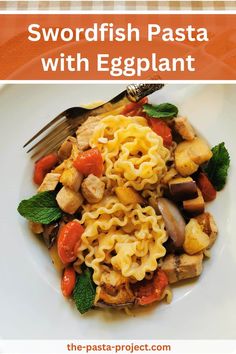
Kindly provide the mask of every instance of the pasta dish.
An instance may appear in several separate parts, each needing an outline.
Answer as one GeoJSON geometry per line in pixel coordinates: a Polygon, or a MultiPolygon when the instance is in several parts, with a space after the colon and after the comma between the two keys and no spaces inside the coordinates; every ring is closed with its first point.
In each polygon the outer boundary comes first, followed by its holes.
{"type": "Polygon", "coordinates": [[[180,115],[176,106],[169,103],[151,105],[146,98],[137,103],[131,103],[99,116],[91,116],[78,128],[75,136],[68,136],[57,152],[44,157],[35,163],[34,172],[34,181],[38,186],[37,194],[31,198],[21,202],[18,208],[19,213],[28,219],[32,231],[42,237],[49,251],[53,264],[62,273],[61,288],[64,296],[73,298],[76,306],[81,313],[97,307],[128,308],[147,305],[165,299],[170,303],[172,296],[171,285],[185,279],[198,278],[202,271],[204,258],[210,256],[210,249],[215,242],[218,230],[213,215],[206,211],[206,204],[215,199],[218,191],[222,189],[226,181],[229,159],[228,153],[223,142],[211,149],[203,138],[198,136],[187,118],[180,115]]]}

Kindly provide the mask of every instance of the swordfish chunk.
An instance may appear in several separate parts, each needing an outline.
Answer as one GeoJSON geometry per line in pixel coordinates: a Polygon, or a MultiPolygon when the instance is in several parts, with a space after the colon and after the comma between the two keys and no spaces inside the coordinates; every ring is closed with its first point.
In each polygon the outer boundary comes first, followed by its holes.
{"type": "Polygon", "coordinates": [[[197,253],[199,254],[191,255],[184,254],[178,255],[170,254],[164,258],[161,268],[166,274],[170,283],[175,283],[181,280],[188,279],[196,277],[200,275],[202,271],[202,267],[203,255],[202,253],[197,253]]]}

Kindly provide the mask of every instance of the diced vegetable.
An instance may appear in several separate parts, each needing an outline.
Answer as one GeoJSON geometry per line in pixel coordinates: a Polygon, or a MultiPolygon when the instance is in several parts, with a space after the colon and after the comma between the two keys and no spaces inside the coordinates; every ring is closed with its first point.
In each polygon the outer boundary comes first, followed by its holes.
{"type": "Polygon", "coordinates": [[[169,188],[171,196],[177,201],[181,201],[195,198],[198,196],[196,183],[191,177],[188,177],[184,178],[176,178],[172,179],[169,183],[169,188]]]}
{"type": "Polygon", "coordinates": [[[218,231],[217,226],[213,217],[209,212],[207,212],[200,215],[195,218],[201,227],[203,232],[205,232],[209,237],[209,243],[208,248],[210,248],[216,240],[218,231]]]}
{"type": "Polygon", "coordinates": [[[43,182],[44,178],[48,172],[50,172],[54,166],[58,163],[58,156],[55,154],[53,153],[45,156],[35,163],[34,174],[34,178],[33,176],[34,182],[38,185],[39,185],[43,182]]]}
{"type": "Polygon", "coordinates": [[[165,198],[158,198],[157,202],[159,210],[162,215],[168,235],[173,241],[175,247],[178,248],[182,246],[184,242],[185,230],[185,222],[183,217],[178,208],[174,203],[169,200],[165,198]]]}
{"type": "Polygon", "coordinates": [[[187,150],[180,151],[180,148],[182,143],[180,143],[177,147],[175,151],[175,163],[177,171],[183,176],[187,176],[191,175],[198,170],[199,166],[195,163],[192,160],[187,150]]]}
{"type": "Polygon", "coordinates": [[[164,271],[162,270],[158,270],[154,275],[152,279],[150,280],[145,280],[143,281],[139,284],[135,284],[134,287],[134,291],[136,296],[136,300],[139,306],[140,305],[147,305],[152,303],[156,301],[160,301],[162,298],[164,291],[168,285],[168,279],[164,271]]]}
{"type": "Polygon", "coordinates": [[[102,156],[100,152],[97,148],[94,148],[80,153],[74,162],[74,166],[75,166],[77,170],[85,176],[87,176],[90,174],[92,174],[98,177],[101,177],[104,169],[102,156]]]}
{"type": "Polygon", "coordinates": [[[116,189],[115,187],[115,192],[120,202],[126,205],[131,204],[138,204],[136,203],[142,204],[144,201],[142,197],[132,188],[128,187],[117,187],[116,189]]]}
{"type": "Polygon", "coordinates": [[[73,166],[69,168],[64,170],[60,178],[60,182],[65,186],[76,192],[78,192],[79,189],[83,178],[82,174],[73,166]]]}
{"type": "Polygon", "coordinates": [[[79,208],[82,204],[83,203],[83,199],[82,195],[78,192],[76,192],[67,187],[64,186],[57,194],[56,199],[58,204],[63,211],[69,214],[74,214],[79,208]]]}
{"type": "Polygon", "coordinates": [[[172,135],[171,130],[167,124],[163,121],[159,119],[152,118],[148,118],[148,121],[153,131],[158,135],[162,137],[164,146],[169,147],[172,145],[172,135]]]}
{"type": "Polygon", "coordinates": [[[58,254],[58,250],[57,243],[54,243],[52,247],[49,249],[49,253],[53,264],[57,271],[61,271],[65,268],[65,264],[63,264],[58,254]]]}
{"type": "Polygon", "coordinates": [[[186,212],[187,212],[191,215],[196,216],[194,215],[198,215],[204,212],[205,206],[204,199],[203,199],[201,191],[198,189],[197,188],[198,196],[197,198],[196,198],[184,201],[183,202],[183,206],[186,212]]]}
{"type": "Polygon", "coordinates": [[[209,161],[212,156],[212,153],[208,145],[204,139],[197,137],[195,139],[189,142],[185,142],[190,146],[186,148],[188,148],[189,154],[191,158],[196,164],[200,165],[208,161],[209,161]]]}
{"type": "Polygon", "coordinates": [[[190,219],[189,223],[186,225],[185,232],[185,240],[183,245],[184,249],[188,254],[192,255],[197,253],[203,250],[208,247],[209,243],[209,238],[207,234],[202,231],[201,227],[198,222],[194,219],[190,219]]]}
{"type": "Polygon", "coordinates": [[[195,135],[194,129],[193,128],[186,117],[178,117],[174,119],[174,127],[175,129],[180,135],[184,140],[186,140],[190,141],[194,139],[195,135]]]}
{"type": "Polygon", "coordinates": [[[197,184],[202,193],[203,198],[205,202],[209,202],[215,199],[216,197],[216,193],[217,193],[211,182],[206,175],[207,174],[201,173],[200,173],[197,180],[197,184]]]}
{"type": "Polygon", "coordinates": [[[84,230],[80,223],[76,221],[71,221],[63,226],[60,230],[58,238],[58,253],[61,260],[64,264],[66,264],[74,261],[77,257],[77,250],[80,245],[81,241],[81,237],[84,230]]]}
{"type": "Polygon", "coordinates": [[[64,170],[69,168],[73,166],[73,162],[72,159],[68,158],[70,159],[67,159],[62,162],[54,168],[53,173],[59,173],[61,176],[62,174],[64,171],[64,170]]]}
{"type": "Polygon", "coordinates": [[[74,289],[76,281],[76,274],[74,269],[72,266],[70,267],[65,268],[62,278],[61,283],[61,288],[62,292],[65,297],[69,297],[72,293],[74,289]]]}
{"type": "Polygon", "coordinates": [[[212,157],[212,153],[206,142],[200,138],[195,138],[191,141],[184,141],[178,144],[175,151],[175,162],[177,171],[183,176],[188,176],[196,172],[199,166],[200,165],[208,161],[212,157]]]}

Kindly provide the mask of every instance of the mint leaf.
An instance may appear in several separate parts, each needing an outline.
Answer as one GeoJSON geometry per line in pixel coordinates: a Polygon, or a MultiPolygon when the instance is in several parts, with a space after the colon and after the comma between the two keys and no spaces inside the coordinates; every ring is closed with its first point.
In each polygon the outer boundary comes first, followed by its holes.
{"type": "Polygon", "coordinates": [[[75,289],[74,287],[73,294],[73,298],[75,302],[77,308],[82,315],[86,312],[93,306],[95,297],[95,285],[92,280],[92,272],[88,267],[82,274],[78,275],[77,274],[75,289]]]}
{"type": "Polygon", "coordinates": [[[21,201],[17,209],[20,214],[27,219],[31,221],[40,223],[44,224],[48,224],[53,221],[57,220],[62,216],[62,212],[57,203],[55,197],[55,193],[51,191],[47,191],[45,192],[39,193],[29,199],[21,201]]]}
{"type": "Polygon", "coordinates": [[[175,105],[168,103],[163,103],[159,105],[144,104],[143,107],[144,112],[146,112],[150,117],[162,119],[170,119],[178,115],[178,109],[175,105]]]}
{"type": "Polygon", "coordinates": [[[230,157],[224,142],[223,142],[212,148],[213,157],[212,155],[212,157],[208,163],[206,167],[203,168],[204,171],[208,176],[213,185],[217,191],[218,191],[222,190],[226,183],[226,181],[230,164],[230,157]]]}

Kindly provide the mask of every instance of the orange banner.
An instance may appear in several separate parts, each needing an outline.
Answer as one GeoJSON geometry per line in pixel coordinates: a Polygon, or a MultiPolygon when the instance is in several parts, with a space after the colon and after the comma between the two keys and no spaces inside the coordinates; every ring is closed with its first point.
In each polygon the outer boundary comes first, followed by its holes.
{"type": "Polygon", "coordinates": [[[57,15],[53,14],[22,14],[0,15],[0,80],[143,80],[160,78],[164,80],[236,80],[236,15],[222,14],[167,14],[137,14],[63,14],[57,15]]]}

